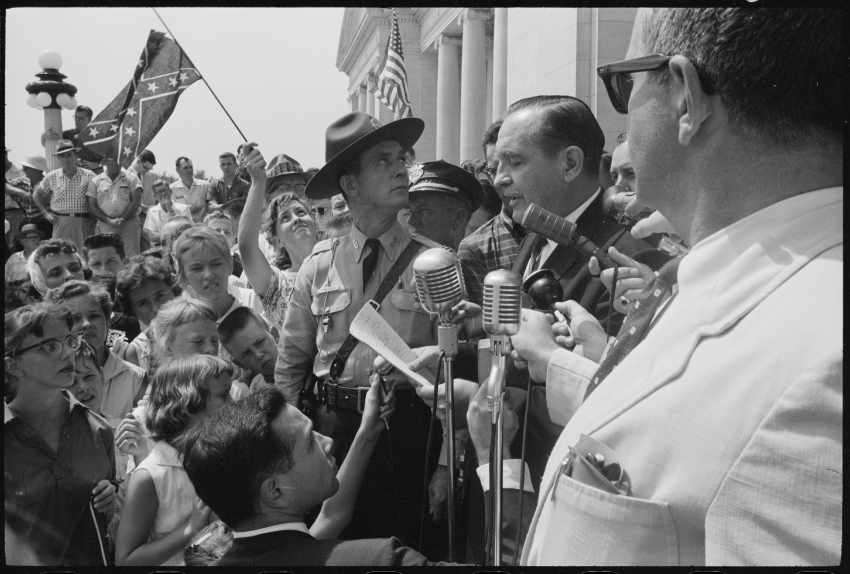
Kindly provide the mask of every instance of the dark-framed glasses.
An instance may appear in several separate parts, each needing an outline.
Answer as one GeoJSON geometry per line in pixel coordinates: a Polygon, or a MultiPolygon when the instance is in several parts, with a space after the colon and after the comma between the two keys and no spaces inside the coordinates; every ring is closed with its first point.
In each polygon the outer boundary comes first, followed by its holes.
{"type": "Polygon", "coordinates": [[[24,348],[14,350],[11,355],[14,356],[39,347],[52,355],[60,355],[66,345],[74,351],[80,347],[82,340],[82,333],[77,333],[69,336],[63,341],[59,339],[48,339],[24,348]]]}
{"type": "MultiPolygon", "coordinates": [[[[629,101],[634,82],[632,73],[660,70],[669,64],[672,57],[660,54],[652,54],[637,58],[606,64],[598,67],[597,72],[604,84],[614,109],[621,114],[627,114],[629,101]]],[[[703,91],[710,96],[716,90],[710,79],[699,67],[695,65],[703,91]]]]}
{"type": "Polygon", "coordinates": [[[283,183],[285,184],[280,184],[275,187],[271,192],[281,192],[285,193],[294,192],[301,194],[303,194],[306,188],[306,184],[297,184],[295,185],[283,183]]]}
{"type": "Polygon", "coordinates": [[[314,207],[310,210],[313,214],[314,215],[319,215],[317,216],[322,217],[324,216],[326,211],[328,209],[322,206],[318,206],[320,207],[314,207]]]}

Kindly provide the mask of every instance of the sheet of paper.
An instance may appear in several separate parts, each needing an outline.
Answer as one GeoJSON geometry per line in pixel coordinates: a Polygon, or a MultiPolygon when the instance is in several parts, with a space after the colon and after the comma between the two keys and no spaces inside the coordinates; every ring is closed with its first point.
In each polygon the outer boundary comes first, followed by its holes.
{"type": "Polygon", "coordinates": [[[415,354],[377,311],[373,308],[371,304],[367,303],[356,316],[350,326],[350,333],[362,342],[372,348],[408,377],[415,386],[433,385],[429,372],[424,376],[409,369],[406,365],[417,358],[415,354]]]}

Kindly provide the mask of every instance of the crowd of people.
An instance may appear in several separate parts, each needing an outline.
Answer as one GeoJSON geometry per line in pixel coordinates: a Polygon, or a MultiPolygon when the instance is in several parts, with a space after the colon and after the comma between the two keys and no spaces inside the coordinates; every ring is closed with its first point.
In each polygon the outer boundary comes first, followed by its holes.
{"type": "Polygon", "coordinates": [[[6,162],[6,221],[4,437],[6,561],[16,565],[404,566],[456,563],[546,565],[831,565],[840,563],[842,534],[843,76],[841,18],[829,10],[641,9],[625,60],[598,69],[615,110],[628,115],[629,129],[609,147],[590,106],[572,96],[535,96],[516,101],[482,135],[482,158],[416,163],[414,148],[426,125],[416,117],[383,124],[362,111],[347,114],[326,128],[326,165],[305,171],[289,154],[266,157],[252,141],[219,155],[220,180],[199,179],[189,157],[176,158],[177,180],[170,184],[153,173],[155,154],[145,149],[128,169],[81,146],[77,136],[92,118],[91,108],[77,107],[74,130],[41,136],[55,140],[60,169],[49,171],[41,154],[6,162]],[[511,269],[529,284],[544,276],[559,298],[544,306],[527,290],[506,371],[501,445],[491,437],[492,402],[486,382],[488,273],[511,269]],[[454,436],[448,436],[438,317],[425,308],[413,269],[417,256],[436,247],[457,255],[464,298],[450,313],[461,334],[454,363],[454,436]],[[421,386],[349,332],[353,319],[370,304],[417,356],[408,366],[437,384],[421,386]],[[523,227],[525,213],[536,205],[572,227],[572,241],[557,241],[523,227]],[[499,446],[503,450],[501,540],[493,540],[490,459],[499,446]],[[580,244],[590,241],[610,258],[607,265],[580,244]]]}

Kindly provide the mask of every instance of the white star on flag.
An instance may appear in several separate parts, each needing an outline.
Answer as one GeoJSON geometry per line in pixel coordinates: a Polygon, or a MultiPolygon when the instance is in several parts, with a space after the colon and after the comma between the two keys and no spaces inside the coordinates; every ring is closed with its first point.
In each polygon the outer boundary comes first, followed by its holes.
{"type": "Polygon", "coordinates": [[[132,107],[127,110],[126,115],[131,116],[129,117],[134,117],[136,113],[135,111],[132,107]]]}
{"type": "Polygon", "coordinates": [[[131,148],[127,147],[124,147],[124,155],[128,155],[128,156],[132,154],[132,152],[131,148]]]}
{"type": "Polygon", "coordinates": [[[149,84],[149,90],[155,93],[158,88],[158,87],[155,82],[153,82],[149,84]]]}
{"type": "Polygon", "coordinates": [[[118,124],[112,124],[110,127],[110,131],[118,131],[118,124]]]}
{"type": "Polygon", "coordinates": [[[133,126],[129,126],[125,128],[125,132],[128,137],[132,137],[135,133],[135,130],[131,127],[133,126]]]}
{"type": "Polygon", "coordinates": [[[90,136],[93,137],[97,137],[98,133],[99,133],[97,128],[91,128],[90,131],[90,136]]]}
{"type": "Polygon", "coordinates": [[[186,72],[184,72],[180,74],[180,77],[181,81],[186,81],[188,80],[188,76],[186,72]]]}
{"type": "Polygon", "coordinates": [[[173,77],[169,79],[169,84],[173,87],[177,85],[178,83],[177,79],[173,77]]]}

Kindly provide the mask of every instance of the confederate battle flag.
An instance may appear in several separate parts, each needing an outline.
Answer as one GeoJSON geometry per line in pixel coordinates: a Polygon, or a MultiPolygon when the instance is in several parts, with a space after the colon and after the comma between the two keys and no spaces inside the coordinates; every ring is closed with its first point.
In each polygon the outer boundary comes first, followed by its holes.
{"type": "Polygon", "coordinates": [[[183,90],[201,78],[191,61],[173,40],[166,38],[164,33],[151,30],[146,46],[136,67],[132,79],[104,110],[80,133],[80,141],[98,154],[115,158],[122,167],[129,167],[133,160],[151,141],[170,117],[183,90]]]}

